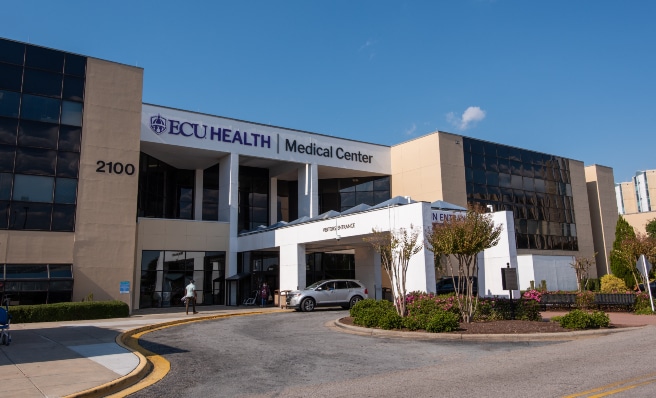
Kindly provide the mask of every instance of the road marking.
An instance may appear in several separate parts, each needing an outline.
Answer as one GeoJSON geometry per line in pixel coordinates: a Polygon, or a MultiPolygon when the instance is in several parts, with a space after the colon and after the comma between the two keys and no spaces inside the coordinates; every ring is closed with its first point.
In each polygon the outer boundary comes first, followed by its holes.
{"type": "Polygon", "coordinates": [[[603,386],[571,395],[564,396],[563,398],[577,398],[581,397],[590,398],[598,398],[607,396],[629,390],[634,388],[653,383],[656,383],[656,373],[653,373],[644,375],[629,379],[619,381],[603,386]]]}

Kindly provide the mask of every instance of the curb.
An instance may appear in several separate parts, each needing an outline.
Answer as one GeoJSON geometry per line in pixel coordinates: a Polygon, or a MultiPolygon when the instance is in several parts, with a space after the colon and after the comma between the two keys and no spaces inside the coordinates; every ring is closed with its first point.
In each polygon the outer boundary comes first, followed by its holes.
{"type": "Polygon", "coordinates": [[[493,341],[516,342],[547,341],[564,341],[601,336],[622,332],[641,329],[649,326],[641,326],[612,329],[601,329],[552,333],[512,334],[469,334],[447,333],[435,333],[404,331],[386,330],[347,325],[342,323],[338,319],[332,322],[332,326],[347,333],[365,336],[397,338],[406,338],[416,340],[471,341],[493,341]]]}
{"type": "Polygon", "coordinates": [[[181,319],[139,327],[120,333],[115,340],[118,345],[130,351],[139,358],[139,364],[128,374],[112,381],[93,388],[65,396],[64,398],[90,398],[119,396],[123,397],[140,390],[162,379],[170,371],[170,363],[163,357],[140,346],[138,341],[141,336],[154,331],[184,324],[206,321],[231,317],[257,315],[282,311],[259,311],[201,316],[193,319],[181,319]]]}

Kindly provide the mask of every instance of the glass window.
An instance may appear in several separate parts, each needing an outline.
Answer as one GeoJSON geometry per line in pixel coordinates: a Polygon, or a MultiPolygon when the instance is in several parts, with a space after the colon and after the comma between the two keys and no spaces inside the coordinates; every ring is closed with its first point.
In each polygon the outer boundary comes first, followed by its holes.
{"type": "Polygon", "coordinates": [[[86,57],[70,54],[65,54],[65,64],[64,73],[68,75],[73,75],[81,77],[85,77],[86,61],[86,57]]]}
{"type": "Polygon", "coordinates": [[[389,191],[390,189],[390,178],[388,177],[383,177],[385,178],[381,178],[374,180],[373,185],[374,183],[374,190],[377,191],[389,191]]]}
{"type": "MultiPolygon", "coordinates": [[[[7,229],[8,227],[8,223],[10,206],[10,202],[6,201],[0,201],[0,229],[7,229]]],[[[0,268],[0,274],[2,270],[2,269],[1,265],[0,268]]]]}
{"type": "Polygon", "coordinates": [[[5,116],[15,118],[19,117],[20,97],[20,93],[10,91],[6,91],[0,90],[0,116],[5,116]]]}
{"type": "Polygon", "coordinates": [[[24,202],[14,202],[11,203],[10,216],[10,223],[9,228],[16,230],[50,230],[50,222],[52,209],[52,205],[48,204],[24,202]]]}
{"type": "Polygon", "coordinates": [[[32,95],[25,94],[21,104],[21,117],[25,119],[47,122],[54,123],[59,123],[60,104],[60,100],[52,98],[41,97],[32,95]]]}
{"type": "Polygon", "coordinates": [[[53,209],[52,220],[52,231],[74,231],[75,211],[75,205],[54,205],[53,209]]]}
{"type": "Polygon", "coordinates": [[[14,168],[14,164],[15,152],[16,148],[15,146],[3,145],[0,144],[0,172],[13,172],[14,168]]]}
{"type": "Polygon", "coordinates": [[[55,186],[55,203],[70,204],[76,204],[76,199],[77,179],[57,178],[55,186]]]}
{"type": "Polygon", "coordinates": [[[486,177],[487,185],[492,186],[499,186],[499,174],[496,172],[485,171],[486,177]]]}
{"type": "Polygon", "coordinates": [[[64,76],[63,91],[63,99],[68,100],[79,101],[83,101],[84,91],[84,79],[70,76],[64,76]]]}
{"type": "Polygon", "coordinates": [[[80,152],[81,144],[81,127],[61,126],[59,136],[59,144],[58,149],[62,151],[67,151],[80,152]]]}
{"type": "Polygon", "coordinates": [[[57,155],[57,152],[53,150],[34,148],[26,148],[18,147],[16,151],[16,159],[15,172],[19,173],[47,175],[54,175],[57,155]]]}
{"type": "Polygon", "coordinates": [[[68,177],[75,178],[78,176],[79,162],[80,153],[70,152],[58,152],[57,170],[56,175],[59,177],[68,177]]]}
{"type": "Polygon", "coordinates": [[[356,188],[356,192],[373,191],[373,181],[369,181],[357,185],[356,188]]]}
{"type": "Polygon", "coordinates": [[[52,177],[35,176],[28,175],[16,174],[15,178],[13,196],[13,200],[28,202],[40,202],[51,203],[52,199],[54,180],[52,177]]]}
{"type": "Polygon", "coordinates": [[[7,144],[16,145],[18,124],[18,119],[0,117],[0,144],[7,144]]]}
{"type": "Polygon", "coordinates": [[[523,188],[523,184],[522,177],[518,175],[511,175],[511,187],[515,189],[521,189],[523,188]]]}
{"type": "Polygon", "coordinates": [[[11,191],[13,176],[11,173],[0,173],[0,200],[9,200],[11,196],[11,191]]]}
{"type": "Polygon", "coordinates": [[[24,146],[46,148],[57,149],[58,134],[59,126],[49,123],[26,121],[21,121],[19,126],[18,137],[18,144],[24,146]]]}
{"type": "Polygon", "coordinates": [[[344,210],[352,207],[355,206],[355,193],[353,192],[343,192],[342,190],[342,193],[340,193],[342,210],[344,210]]]}
{"type": "Polygon", "coordinates": [[[24,73],[23,88],[23,93],[31,94],[35,94],[58,98],[61,97],[62,87],[62,80],[63,76],[61,74],[40,70],[26,68],[24,73]]]}
{"type": "Polygon", "coordinates": [[[374,205],[374,198],[373,191],[369,191],[359,192],[356,191],[356,200],[355,198],[356,204],[358,204],[363,203],[369,205],[374,205]]]}
{"type": "Polygon", "coordinates": [[[18,66],[4,64],[0,63],[0,89],[5,89],[14,91],[19,92],[21,91],[22,73],[23,73],[22,67],[18,66]]]}
{"type": "Polygon", "coordinates": [[[25,64],[27,67],[31,67],[62,73],[64,64],[64,53],[49,49],[28,45],[26,49],[25,64]]]}
{"type": "Polygon", "coordinates": [[[0,40],[0,61],[20,65],[22,65],[24,61],[25,45],[23,44],[1,39],[0,40]]]}
{"type": "Polygon", "coordinates": [[[61,124],[69,125],[74,126],[82,126],[82,111],[83,105],[79,102],[66,101],[62,101],[62,111],[61,124]]]}
{"type": "Polygon", "coordinates": [[[68,264],[53,264],[49,266],[50,278],[73,278],[72,271],[72,265],[68,264]]]}
{"type": "Polygon", "coordinates": [[[48,277],[47,270],[47,265],[38,265],[20,264],[22,265],[6,264],[6,279],[27,279],[44,278],[44,279],[48,277]]]}

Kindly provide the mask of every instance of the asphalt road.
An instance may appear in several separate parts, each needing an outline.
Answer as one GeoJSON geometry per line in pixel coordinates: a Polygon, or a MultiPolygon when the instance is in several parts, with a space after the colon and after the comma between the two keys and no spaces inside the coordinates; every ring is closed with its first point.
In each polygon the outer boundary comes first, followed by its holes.
{"type": "Polygon", "coordinates": [[[318,310],[312,313],[276,313],[228,318],[179,326],[146,334],[140,341],[142,346],[167,358],[171,363],[171,371],[159,383],[130,396],[135,397],[467,397],[561,397],[605,386],[607,391],[643,383],[638,386],[616,392],[613,397],[656,397],[656,375],[652,359],[656,357],[656,327],[566,342],[482,342],[417,341],[410,339],[380,338],[347,334],[326,326],[328,322],[347,315],[347,311],[318,310]],[[612,383],[634,379],[626,384],[608,387],[612,383]]]}

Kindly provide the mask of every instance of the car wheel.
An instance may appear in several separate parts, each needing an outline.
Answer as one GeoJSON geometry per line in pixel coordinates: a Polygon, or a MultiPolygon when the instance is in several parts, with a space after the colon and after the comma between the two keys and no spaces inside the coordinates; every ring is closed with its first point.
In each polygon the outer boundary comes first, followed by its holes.
{"type": "Polygon", "coordinates": [[[351,308],[358,302],[362,300],[362,297],[360,296],[353,296],[350,301],[349,304],[349,308],[351,308]]]}
{"type": "Polygon", "coordinates": [[[314,310],[315,306],[315,304],[314,300],[310,298],[307,298],[302,301],[300,306],[301,306],[302,311],[306,312],[310,312],[314,310]]]}

